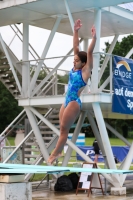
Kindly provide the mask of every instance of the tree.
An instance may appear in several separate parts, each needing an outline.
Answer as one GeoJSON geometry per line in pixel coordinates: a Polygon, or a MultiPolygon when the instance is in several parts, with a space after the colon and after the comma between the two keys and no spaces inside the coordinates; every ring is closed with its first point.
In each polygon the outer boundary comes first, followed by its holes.
{"type": "Polygon", "coordinates": [[[11,93],[6,89],[4,85],[0,82],[0,132],[2,132],[5,128],[5,127],[11,123],[18,114],[22,111],[22,107],[19,107],[18,104],[17,100],[15,100],[11,93]]]}

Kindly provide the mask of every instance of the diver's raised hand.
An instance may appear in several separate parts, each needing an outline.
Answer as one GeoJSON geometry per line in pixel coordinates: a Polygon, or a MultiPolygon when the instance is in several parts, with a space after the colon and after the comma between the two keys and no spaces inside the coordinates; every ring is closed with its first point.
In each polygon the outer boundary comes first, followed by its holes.
{"type": "Polygon", "coordinates": [[[79,19],[75,21],[74,27],[74,31],[78,31],[81,27],[82,26],[81,21],[80,19],[79,19]]]}

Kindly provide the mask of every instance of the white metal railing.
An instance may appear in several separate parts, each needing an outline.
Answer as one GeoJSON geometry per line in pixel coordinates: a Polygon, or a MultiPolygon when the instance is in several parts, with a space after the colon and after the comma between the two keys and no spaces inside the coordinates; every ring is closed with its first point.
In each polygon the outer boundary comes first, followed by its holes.
{"type": "MultiPolygon", "coordinates": [[[[28,71],[27,69],[28,75],[28,92],[27,97],[31,97],[38,96],[43,95],[41,96],[52,95],[63,95],[65,92],[65,85],[62,83],[58,81],[58,75],[62,76],[65,75],[67,76],[69,72],[69,70],[64,69],[60,69],[60,63],[62,59],[66,58],[71,59],[69,58],[73,58],[73,55],[69,56],[68,55],[66,56],[62,56],[58,57],[41,59],[33,60],[21,61],[16,64],[22,67],[25,65],[28,67],[28,71]],[[42,64],[42,69],[41,67],[40,74],[43,75],[43,69],[45,73],[46,72],[46,68],[48,68],[49,73],[44,75],[44,76],[41,81],[39,78],[36,81],[36,82],[35,86],[33,90],[31,90],[32,78],[36,72],[37,67],[41,60],[42,63],[45,62],[47,62],[46,66],[44,63],[44,65],[42,64]],[[56,60],[56,58],[59,62],[55,67],[53,66],[56,60]],[[59,86],[61,87],[62,84],[62,92],[59,91],[59,86]],[[48,62],[48,61],[50,61],[49,65],[48,62]]],[[[99,74],[100,79],[99,80],[98,92],[107,92],[107,86],[109,85],[108,91],[111,95],[113,91],[112,86],[112,54],[105,53],[101,52],[96,52],[93,54],[97,54],[102,55],[103,53],[106,59],[106,66],[104,65],[104,61],[103,63],[101,67],[100,66],[99,74]],[[107,76],[102,84],[100,84],[101,79],[102,81],[103,75],[105,70],[108,65],[109,62],[109,66],[108,77],[107,76]]],[[[100,65],[100,61],[99,60],[99,64],[98,68],[100,65]]],[[[67,83],[68,82],[64,83],[67,84],[67,83]]]]}
{"type": "MultiPolygon", "coordinates": [[[[28,87],[27,97],[30,97],[44,95],[59,95],[64,94],[65,90],[65,84],[58,81],[58,76],[60,76],[60,77],[68,74],[70,72],[67,70],[61,69],[57,69],[61,66],[58,64],[61,62],[61,58],[65,59],[63,55],[62,57],[51,58],[47,58],[43,60],[42,59],[26,61],[19,62],[17,63],[18,67],[23,67],[24,65],[27,66],[28,82],[28,84],[27,89],[28,87]],[[53,59],[53,64],[57,58],[59,62],[56,66],[57,67],[50,67],[52,64],[50,62],[49,67],[44,66],[46,65],[42,65],[42,67],[34,88],[31,92],[31,89],[32,79],[34,75],[36,72],[37,67],[40,60],[47,62],[49,59],[51,60],[53,59]],[[47,68],[48,68],[49,73],[47,74],[45,73],[46,69],[47,68]],[[41,81],[40,79],[40,75],[42,76],[44,75],[43,79],[41,81]],[[59,91],[59,87],[61,87],[62,85],[62,92],[59,91]]],[[[67,56],[65,56],[65,57],[69,57],[67,56]]]]}

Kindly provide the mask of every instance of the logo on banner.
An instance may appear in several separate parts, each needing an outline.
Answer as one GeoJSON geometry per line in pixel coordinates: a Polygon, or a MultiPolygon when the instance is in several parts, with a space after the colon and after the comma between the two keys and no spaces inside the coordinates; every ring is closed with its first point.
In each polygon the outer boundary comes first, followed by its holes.
{"type": "Polygon", "coordinates": [[[113,76],[114,92],[112,106],[112,111],[115,112],[126,114],[133,114],[133,73],[132,75],[133,67],[133,62],[132,60],[116,56],[114,56],[113,61],[113,72],[114,70],[113,76]]]}
{"type": "Polygon", "coordinates": [[[132,77],[131,69],[129,65],[126,61],[122,60],[123,61],[119,61],[116,65],[116,69],[114,70],[115,76],[118,76],[124,78],[131,79],[132,77]],[[124,69],[123,67],[124,65],[124,69]]]}

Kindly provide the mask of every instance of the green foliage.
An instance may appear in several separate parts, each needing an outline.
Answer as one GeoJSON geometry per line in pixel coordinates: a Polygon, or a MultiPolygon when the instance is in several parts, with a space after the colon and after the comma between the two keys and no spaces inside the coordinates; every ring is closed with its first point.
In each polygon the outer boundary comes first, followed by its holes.
{"type": "MultiPolygon", "coordinates": [[[[114,56],[115,55],[118,55],[124,57],[125,57],[128,52],[132,49],[133,43],[133,35],[129,35],[128,37],[124,37],[121,42],[117,42],[115,47],[113,51],[114,56]]],[[[133,54],[132,56],[129,58],[133,58],[133,54]]]]}
{"type": "Polygon", "coordinates": [[[15,117],[21,112],[22,108],[18,106],[18,103],[11,94],[0,81],[0,132],[2,132],[8,124],[12,122],[15,117]]]}
{"type": "Polygon", "coordinates": [[[41,71],[40,72],[38,78],[39,80],[43,80],[46,76],[47,75],[45,71],[43,70],[41,71]]]}
{"type": "Polygon", "coordinates": [[[64,75],[61,76],[61,75],[56,76],[58,77],[58,81],[59,83],[63,83],[67,84],[68,82],[68,75],[66,74],[64,75]]]}

